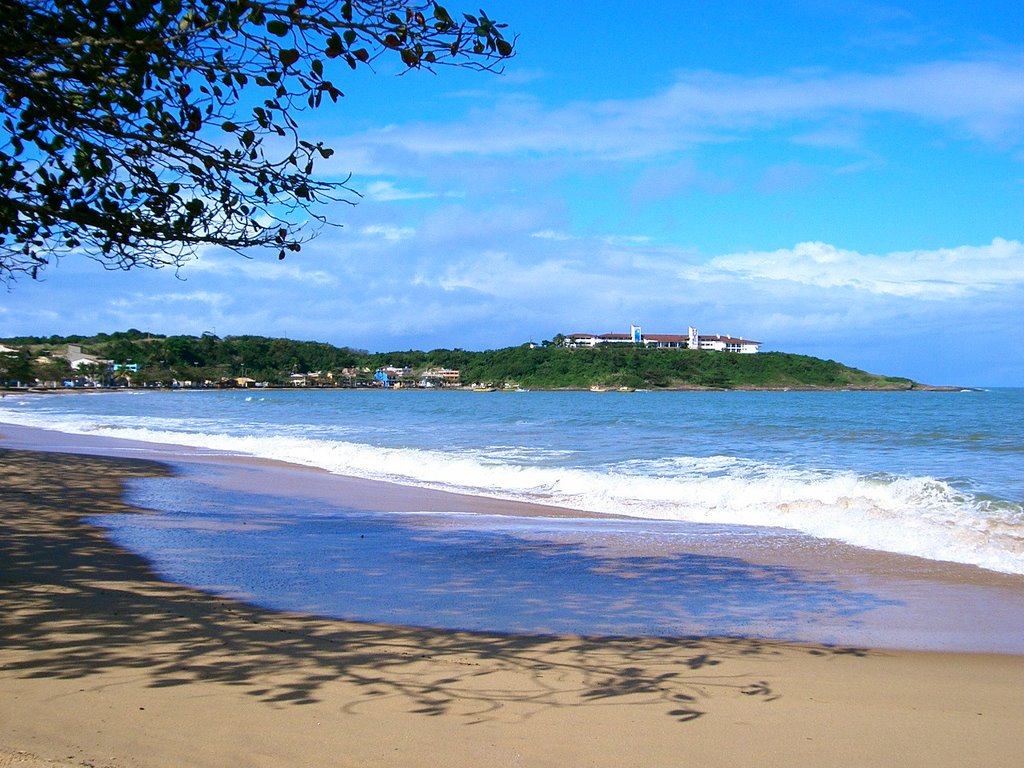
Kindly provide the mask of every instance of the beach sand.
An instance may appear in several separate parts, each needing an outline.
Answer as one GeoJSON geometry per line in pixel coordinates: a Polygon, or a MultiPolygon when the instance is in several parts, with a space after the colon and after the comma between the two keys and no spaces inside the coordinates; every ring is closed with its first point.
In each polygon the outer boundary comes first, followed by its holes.
{"type": "Polygon", "coordinates": [[[447,632],[327,620],[264,610],[161,581],[139,557],[113,546],[84,516],[111,513],[138,514],[122,500],[122,479],[169,472],[164,463],[91,455],[0,449],[0,768],[8,766],[455,766],[1018,766],[1024,737],[1024,656],[934,653],[812,646],[747,639],[689,639],[541,637],[447,632]]]}

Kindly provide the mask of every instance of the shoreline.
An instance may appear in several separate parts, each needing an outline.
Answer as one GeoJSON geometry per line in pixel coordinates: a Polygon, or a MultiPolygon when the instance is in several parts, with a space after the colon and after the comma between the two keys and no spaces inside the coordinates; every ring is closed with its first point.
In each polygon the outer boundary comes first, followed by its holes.
{"type": "Polygon", "coordinates": [[[328,620],[261,609],[161,581],[141,558],[118,548],[82,517],[103,513],[138,514],[122,497],[123,480],[168,472],[163,464],[133,459],[6,450],[0,452],[4,499],[0,597],[0,764],[16,766],[135,766],[142,768],[239,765],[380,766],[446,765],[617,766],[678,766],[680,759],[707,766],[884,765],[898,757],[907,766],[1017,765],[1024,705],[1024,660],[1014,656],[881,651],[738,639],[545,637],[438,631],[328,620]]]}
{"type": "MultiPolygon", "coordinates": [[[[397,516],[426,514],[416,525],[426,533],[454,526],[454,531],[497,526],[486,517],[509,519],[499,525],[515,536],[523,529],[541,548],[573,546],[581,567],[614,572],[620,563],[656,560],[683,563],[678,588],[687,591],[686,604],[720,603],[716,609],[680,616],[683,622],[649,634],[748,636],[774,642],[828,643],[881,649],[1018,654],[1024,659],[1024,577],[971,566],[867,549],[781,529],[736,527],[733,534],[718,528],[708,537],[702,524],[662,522],[418,487],[332,474],[320,468],[214,450],[0,424],[0,447],[160,462],[175,479],[174,504],[206,504],[205,499],[244,494],[250,523],[298,505],[321,513],[336,509],[397,516]],[[727,611],[713,592],[714,578],[746,578],[763,601],[747,619],[741,603],[727,611]],[[799,618],[799,597],[848,606],[824,614],[804,608],[805,618],[799,618]],[[532,518],[549,532],[537,535],[532,518]],[[651,533],[672,527],[668,536],[651,533]],[[772,582],[780,593],[772,597],[772,582]],[[860,600],[861,610],[850,613],[860,600]]],[[[443,631],[453,627],[495,632],[552,631],[546,623],[533,630],[519,625],[434,623],[429,615],[411,622],[443,631]]],[[[336,613],[326,604],[318,612],[362,621],[410,623],[410,619],[392,611],[336,613]]],[[[205,582],[222,595],[244,595],[261,602],[246,586],[216,588],[216,582],[205,582]]],[[[261,603],[295,611],[295,604],[281,604],[271,592],[261,603]]],[[[570,623],[560,631],[583,633],[594,630],[570,623]]],[[[663,583],[672,571],[652,571],[649,576],[663,583]]],[[[640,630],[622,629],[611,634],[630,634],[640,630]]],[[[302,609],[317,612],[312,603],[302,609]]]]}
{"type": "MultiPolygon", "coordinates": [[[[37,394],[75,394],[124,392],[241,391],[253,392],[266,391],[383,391],[406,392],[434,391],[471,393],[483,391],[470,386],[422,387],[306,387],[276,385],[272,386],[232,387],[54,387],[0,387],[0,393],[28,395],[37,394]]],[[[834,387],[814,385],[768,385],[764,386],[740,385],[733,387],[709,387],[697,385],[686,385],[650,388],[628,388],[628,393],[645,392],[869,392],[894,393],[917,392],[951,393],[966,392],[984,392],[988,388],[978,386],[932,385],[914,382],[908,385],[890,386],[838,386],[834,387]]],[[[594,392],[594,385],[586,386],[553,388],[531,387],[524,389],[494,387],[484,391],[498,393],[556,392],[594,392]]],[[[603,393],[621,393],[627,391],[613,387],[599,390],[603,393]]]]}

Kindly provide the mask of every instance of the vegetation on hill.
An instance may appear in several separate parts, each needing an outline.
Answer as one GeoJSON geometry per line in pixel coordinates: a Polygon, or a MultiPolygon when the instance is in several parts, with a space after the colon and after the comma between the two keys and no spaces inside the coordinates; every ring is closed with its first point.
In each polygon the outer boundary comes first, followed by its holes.
{"type": "Polygon", "coordinates": [[[464,383],[533,388],[587,388],[593,386],[641,388],[814,388],[911,389],[919,386],[909,379],[870,374],[830,360],[777,352],[749,355],[711,351],[650,349],[628,345],[611,345],[571,350],[549,342],[535,348],[528,345],[475,352],[460,349],[374,353],[316,342],[249,336],[164,336],[132,330],[123,332],[85,336],[18,337],[3,342],[22,351],[0,358],[0,380],[29,377],[59,380],[61,375],[41,376],[42,368],[57,366],[69,343],[80,345],[83,352],[122,366],[132,364],[140,370],[131,374],[132,385],[215,382],[244,376],[271,385],[286,385],[292,373],[331,372],[339,385],[370,384],[374,370],[386,366],[412,369],[416,374],[432,368],[458,369],[464,383]]]}
{"type": "Polygon", "coordinates": [[[513,381],[532,387],[574,387],[598,385],[612,387],[655,388],[677,388],[694,387],[723,389],[748,387],[909,388],[914,384],[909,380],[876,376],[837,363],[806,356],[774,352],[752,355],[694,350],[668,350],[616,345],[576,350],[554,347],[532,350],[522,348],[504,349],[482,354],[478,361],[481,366],[480,374],[472,380],[500,382],[513,381]]]}

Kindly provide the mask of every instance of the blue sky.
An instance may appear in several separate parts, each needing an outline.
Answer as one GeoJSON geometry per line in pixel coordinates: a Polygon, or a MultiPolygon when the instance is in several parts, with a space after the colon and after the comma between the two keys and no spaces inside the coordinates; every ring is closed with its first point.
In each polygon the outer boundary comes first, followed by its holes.
{"type": "Polygon", "coordinates": [[[832,358],[867,370],[939,384],[1024,386],[1024,13],[1018,2],[669,2],[480,0],[487,12],[519,34],[518,54],[501,76],[452,70],[396,76],[389,70],[337,75],[346,98],[304,120],[307,134],[337,148],[326,172],[351,179],[364,196],[357,207],[340,206],[331,215],[342,224],[283,262],[206,250],[183,271],[112,273],[87,260],[67,257],[35,284],[23,279],[0,297],[0,336],[142,329],[154,332],[279,335],[377,350],[442,347],[491,348],[550,338],[558,333],[624,331],[637,322],[648,332],[728,333],[764,342],[764,348],[832,358]]]}

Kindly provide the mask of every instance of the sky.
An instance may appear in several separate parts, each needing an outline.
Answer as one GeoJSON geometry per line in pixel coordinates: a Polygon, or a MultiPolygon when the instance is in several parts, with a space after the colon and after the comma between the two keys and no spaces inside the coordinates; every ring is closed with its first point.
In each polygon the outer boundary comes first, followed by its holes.
{"type": "Polygon", "coordinates": [[[470,7],[448,0],[449,12],[485,10],[517,36],[517,54],[500,75],[449,69],[398,76],[387,66],[334,76],[345,95],[338,104],[303,117],[305,135],[337,149],[323,172],[349,183],[363,195],[356,206],[339,205],[327,213],[340,224],[280,263],[271,253],[250,259],[208,248],[182,270],[111,272],[84,258],[67,256],[35,282],[24,279],[0,291],[0,337],[144,330],[156,333],[284,336],[377,351],[447,347],[493,349],[575,332],[625,332],[635,323],[649,333],[721,333],[761,341],[763,350],[807,354],[931,384],[1024,387],[1024,8],[1017,2],[879,2],[788,0],[731,2],[484,0],[470,7]]]}

